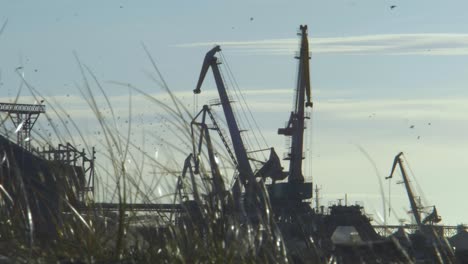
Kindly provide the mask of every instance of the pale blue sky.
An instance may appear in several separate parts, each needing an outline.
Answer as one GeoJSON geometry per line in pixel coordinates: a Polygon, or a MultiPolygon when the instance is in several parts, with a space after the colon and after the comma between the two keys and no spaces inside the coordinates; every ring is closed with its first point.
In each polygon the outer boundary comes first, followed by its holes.
{"type": "MultiPolygon", "coordinates": [[[[468,108],[468,22],[466,1],[393,1],[389,0],[341,1],[134,1],[0,1],[0,25],[9,20],[0,38],[1,98],[10,98],[16,94],[21,80],[14,69],[22,65],[25,78],[46,96],[80,96],[73,83],[81,83],[81,76],[72,51],[106,84],[106,91],[116,98],[127,97],[128,91],[105,81],[119,81],[132,84],[150,93],[161,92],[144,73],[152,68],[140,43],[146,44],[172,90],[183,95],[188,104],[192,103],[191,91],[195,86],[204,54],[216,43],[220,44],[238,83],[252,104],[252,111],[270,144],[281,150],[285,140],[276,134],[276,129],[287,121],[291,105],[296,73],[296,61],[293,57],[298,45],[297,29],[301,23],[309,26],[311,61],[311,75],[315,106],[312,129],[312,170],[314,182],[322,186],[324,202],[348,195],[350,200],[364,201],[370,214],[380,210],[378,184],[373,167],[355,145],[360,145],[373,157],[382,177],[389,172],[394,155],[401,151],[405,152],[430,204],[436,204],[446,224],[467,223],[468,205],[460,202],[465,198],[467,162],[468,108]]],[[[408,206],[401,186],[394,185],[391,192],[402,197],[395,207],[403,215],[401,207],[408,206]]],[[[70,113],[76,113],[77,120],[86,120],[80,109],[87,107],[76,103],[70,113]]],[[[214,90],[209,81],[203,91],[214,90]]]]}

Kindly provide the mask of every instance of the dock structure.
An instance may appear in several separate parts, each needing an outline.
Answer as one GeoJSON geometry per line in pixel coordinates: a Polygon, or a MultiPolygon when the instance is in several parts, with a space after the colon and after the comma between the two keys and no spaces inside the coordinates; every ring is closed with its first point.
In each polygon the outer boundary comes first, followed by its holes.
{"type": "MultiPolygon", "coordinates": [[[[418,229],[418,225],[416,224],[406,224],[404,225],[373,225],[373,227],[379,234],[384,235],[392,234],[398,231],[398,229],[402,228],[407,231],[411,234],[415,233],[418,229]]],[[[444,237],[451,237],[455,235],[459,232],[460,228],[460,226],[447,225],[435,225],[431,227],[433,227],[439,231],[444,237]]]]}
{"type": "Polygon", "coordinates": [[[6,112],[10,118],[16,128],[17,140],[17,144],[27,150],[30,150],[31,144],[31,131],[40,114],[45,112],[45,105],[39,104],[28,104],[6,103],[0,103],[0,112],[6,112]]]}
{"type": "Polygon", "coordinates": [[[90,207],[81,207],[79,208],[81,211],[89,209],[96,209],[104,211],[119,211],[123,207],[124,211],[132,211],[149,212],[153,211],[156,212],[167,213],[171,213],[178,212],[182,210],[183,206],[179,204],[165,204],[163,203],[159,204],[137,203],[120,204],[118,203],[95,203],[90,207]]]}

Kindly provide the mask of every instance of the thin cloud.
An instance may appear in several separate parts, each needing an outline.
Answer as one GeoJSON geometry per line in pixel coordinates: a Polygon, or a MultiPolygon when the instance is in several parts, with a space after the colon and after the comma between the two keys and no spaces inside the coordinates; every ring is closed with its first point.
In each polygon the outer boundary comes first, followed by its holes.
{"type": "MultiPolygon", "coordinates": [[[[468,34],[450,33],[422,33],[418,34],[385,34],[339,37],[309,37],[310,47],[313,54],[341,54],[364,55],[376,54],[389,55],[423,55],[438,56],[461,55],[468,55],[468,34]]],[[[231,41],[203,42],[191,43],[176,45],[178,47],[208,47],[217,44],[228,49],[230,52],[263,54],[266,55],[289,55],[297,52],[298,46],[298,42],[297,38],[289,38],[287,39],[271,39],[251,41],[231,41]]]]}
{"type": "Polygon", "coordinates": [[[5,29],[8,23],[8,19],[6,19],[0,29],[0,36],[1,36],[5,29]]]}
{"type": "MultiPolygon", "coordinates": [[[[375,113],[379,119],[393,120],[394,119],[408,118],[414,120],[421,120],[432,119],[457,121],[468,120],[466,114],[468,111],[468,98],[424,98],[407,100],[389,99],[355,100],[345,99],[324,100],[315,102],[313,111],[322,114],[329,116],[329,118],[338,119],[357,120],[368,119],[371,114],[375,113]]],[[[286,95],[286,97],[292,99],[292,91],[289,89],[280,89],[269,91],[258,89],[254,89],[244,92],[246,96],[246,101],[254,115],[262,113],[288,113],[291,109],[291,104],[290,100],[284,100],[286,95]],[[275,96],[264,98],[268,94],[275,94],[275,96]],[[258,99],[260,95],[262,99],[258,99]]],[[[160,111],[160,107],[141,96],[133,96],[133,114],[145,113],[150,109],[156,112],[160,111]]],[[[110,97],[111,102],[113,102],[114,110],[121,115],[128,114],[128,96],[122,95],[110,97]]],[[[70,102],[70,106],[69,111],[70,115],[76,118],[83,117],[89,117],[90,111],[84,103],[81,106],[76,99],[75,103],[70,102]]],[[[205,103],[218,96],[216,90],[210,90],[205,93],[203,98],[199,97],[199,109],[205,103]]],[[[187,104],[193,103],[191,92],[179,92],[178,96],[184,96],[187,104]]],[[[155,97],[164,101],[167,96],[164,94],[155,94],[155,97]]],[[[97,101],[104,100],[98,96],[97,101]]],[[[192,110],[193,106],[187,105],[192,110]]],[[[235,108],[238,103],[234,103],[235,108]]]]}
{"type": "MultiPolygon", "coordinates": [[[[407,118],[413,120],[425,120],[429,119],[453,121],[466,121],[468,118],[465,113],[468,112],[468,98],[428,98],[426,99],[400,100],[392,99],[354,100],[343,99],[319,101],[315,101],[313,111],[332,119],[349,120],[360,120],[369,119],[370,115],[377,115],[378,120],[399,120],[402,118],[407,118]]],[[[252,101],[250,109],[254,113],[284,113],[291,110],[291,105],[283,99],[272,99],[267,102],[252,101]]]]}
{"type": "Polygon", "coordinates": [[[426,99],[400,100],[385,99],[367,100],[341,100],[321,102],[317,102],[317,109],[326,113],[337,113],[339,118],[352,119],[365,119],[369,117],[369,114],[375,113],[381,119],[399,119],[403,117],[413,119],[425,119],[429,118],[443,120],[468,120],[465,114],[468,110],[468,98],[428,98],[426,99]]]}

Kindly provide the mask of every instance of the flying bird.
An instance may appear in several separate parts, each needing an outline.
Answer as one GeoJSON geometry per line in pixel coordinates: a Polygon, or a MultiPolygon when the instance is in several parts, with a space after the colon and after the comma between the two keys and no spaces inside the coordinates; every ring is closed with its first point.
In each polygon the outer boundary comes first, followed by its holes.
{"type": "Polygon", "coordinates": [[[393,9],[397,7],[396,5],[392,5],[391,4],[390,9],[393,9]]]}

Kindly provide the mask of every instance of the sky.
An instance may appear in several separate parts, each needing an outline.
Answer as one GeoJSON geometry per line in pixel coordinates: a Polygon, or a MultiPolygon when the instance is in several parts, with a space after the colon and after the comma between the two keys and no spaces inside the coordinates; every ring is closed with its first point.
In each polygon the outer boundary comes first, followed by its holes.
{"type": "MultiPolygon", "coordinates": [[[[197,112],[192,91],[195,87],[205,53],[216,44],[222,45],[223,65],[228,65],[239,87],[243,92],[253,116],[269,146],[274,146],[280,156],[285,152],[285,139],[275,132],[289,119],[297,73],[298,29],[300,24],[308,24],[311,58],[311,82],[314,106],[311,119],[306,132],[307,144],[306,178],[320,187],[321,204],[327,205],[347,195],[349,203],[362,202],[367,212],[380,222],[383,215],[379,178],[388,200],[390,193],[393,221],[408,217],[405,211],[410,207],[403,188],[393,180],[390,184],[383,179],[390,171],[394,156],[403,151],[425,199],[425,206],[436,205],[444,224],[453,225],[468,222],[468,205],[462,202],[465,198],[467,162],[468,102],[468,33],[466,12],[468,5],[467,1],[399,0],[321,1],[102,1],[1,1],[0,6],[0,99],[10,103],[20,90],[20,103],[34,103],[30,90],[25,88],[24,81],[40,93],[49,108],[60,105],[90,138],[98,137],[98,125],[80,91],[85,75],[92,80],[91,72],[101,84],[125,129],[130,119],[137,125],[147,126],[154,115],[159,117],[153,122],[165,122],[159,109],[134,91],[130,94],[126,83],[162,100],[170,100],[154,79],[155,72],[145,48],[154,60],[168,86],[193,113],[197,112]],[[88,68],[84,74],[80,70],[80,63],[88,68]],[[129,112],[129,97],[133,98],[129,112]]],[[[171,141],[171,132],[158,127],[157,136],[136,132],[135,143],[148,148],[164,148],[164,142],[171,141]]],[[[200,94],[198,107],[216,97],[216,88],[209,74],[200,94]]],[[[108,109],[95,83],[93,88],[103,109],[108,109]]],[[[167,164],[180,169],[183,159],[167,164]]]]}

